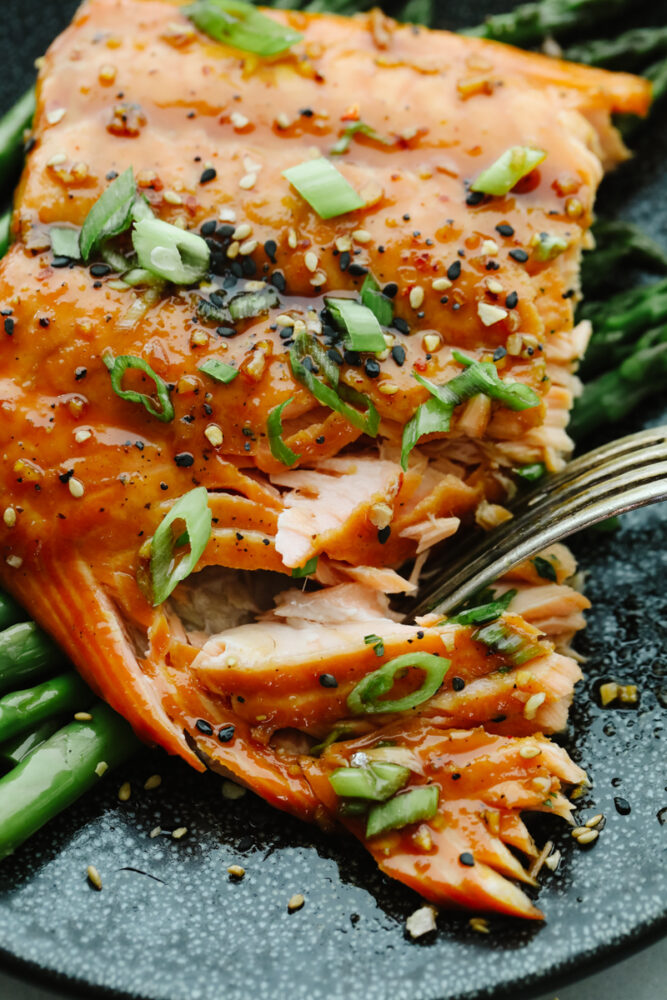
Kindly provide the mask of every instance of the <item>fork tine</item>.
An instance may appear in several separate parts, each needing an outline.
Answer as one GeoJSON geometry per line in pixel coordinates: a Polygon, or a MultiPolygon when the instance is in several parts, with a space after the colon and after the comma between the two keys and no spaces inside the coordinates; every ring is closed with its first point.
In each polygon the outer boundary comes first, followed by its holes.
{"type": "Polygon", "coordinates": [[[563,474],[554,478],[544,487],[532,491],[527,501],[516,506],[519,516],[495,529],[490,540],[488,535],[472,546],[468,543],[465,555],[448,566],[447,579],[424,596],[410,613],[410,618],[436,608],[444,612],[453,608],[514,565],[535,554],[552,542],[614,514],[667,498],[667,428],[658,428],[651,431],[633,435],[581,457],[563,474]],[[494,558],[490,561],[489,541],[494,558]]]}

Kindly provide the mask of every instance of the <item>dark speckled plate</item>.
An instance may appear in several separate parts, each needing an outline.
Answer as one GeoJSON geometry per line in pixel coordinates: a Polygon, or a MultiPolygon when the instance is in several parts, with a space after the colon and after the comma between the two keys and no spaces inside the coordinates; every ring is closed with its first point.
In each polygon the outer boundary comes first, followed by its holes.
{"type": "MultiPolygon", "coordinates": [[[[273,1000],[284,996],[294,1000],[481,1000],[492,997],[528,997],[599,962],[609,962],[664,931],[667,924],[667,790],[665,722],[667,703],[667,525],[662,508],[628,515],[618,535],[591,534],[576,541],[577,553],[589,574],[587,591],[594,605],[579,647],[588,660],[565,743],[594,779],[593,791],[579,803],[582,820],[602,811],[607,821],[597,845],[584,851],[572,842],[563,826],[549,821],[536,830],[540,838],[554,837],[564,856],[558,873],[543,873],[539,899],[548,921],[543,926],[492,919],[490,936],[475,935],[463,917],[441,914],[437,934],[415,944],[406,940],[403,923],[420,902],[411,891],[383,877],[357,842],[338,843],[273,810],[250,794],[234,802],[222,798],[219,778],[198,775],[179,762],[148,752],[50,825],[0,867],[0,945],[6,961],[67,990],[159,1000],[273,1000]],[[600,709],[594,696],[601,679],[608,676],[640,685],[640,702],[635,709],[600,709]],[[87,883],[84,870],[92,862],[101,872],[105,889],[98,894],[87,883]],[[186,825],[189,833],[178,842],[165,835],[150,839],[149,832],[158,825],[167,831],[186,825]],[[295,891],[306,895],[305,908],[289,916],[286,902],[295,891]],[[128,804],[118,803],[116,789],[127,778],[136,790],[128,804]],[[248,872],[241,883],[230,882],[225,868],[240,862],[248,872]],[[145,793],[142,781],[156,771],[164,776],[160,789],[145,793]],[[624,798],[632,811],[622,816],[614,806],[624,798]]],[[[3,0],[0,50],[3,66],[0,102],[7,106],[29,82],[32,62],[76,8],[71,0],[3,0]]],[[[665,120],[640,141],[640,157],[608,182],[601,198],[607,211],[638,220],[656,236],[667,231],[664,167],[667,157],[665,120]]],[[[473,22],[492,4],[440,5],[449,26],[473,22]]],[[[657,407],[643,417],[653,424],[667,418],[657,407]]]]}

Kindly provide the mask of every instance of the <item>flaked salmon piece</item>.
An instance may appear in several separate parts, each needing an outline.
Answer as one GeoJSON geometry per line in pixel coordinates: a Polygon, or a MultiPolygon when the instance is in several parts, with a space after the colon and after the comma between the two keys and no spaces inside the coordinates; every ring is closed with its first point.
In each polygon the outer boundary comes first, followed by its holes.
{"type": "Polygon", "coordinates": [[[364,843],[384,872],[406,883],[434,903],[477,907],[519,917],[538,918],[542,915],[523,891],[507,878],[535,883],[507,847],[507,843],[535,856],[535,846],[519,818],[520,810],[552,811],[570,822],[571,807],[560,791],[562,784],[578,784],[586,781],[585,773],[570,760],[565,751],[538,735],[525,739],[494,736],[481,729],[453,730],[435,728],[427,720],[400,724],[351,741],[336,743],[315,760],[304,763],[305,773],[316,794],[330,813],[364,843]],[[408,789],[428,784],[437,787],[439,795],[437,813],[432,818],[370,838],[365,835],[365,821],[340,813],[340,803],[328,779],[336,768],[359,764],[384,742],[392,743],[388,750],[405,747],[411,751],[411,773],[408,789]]]}

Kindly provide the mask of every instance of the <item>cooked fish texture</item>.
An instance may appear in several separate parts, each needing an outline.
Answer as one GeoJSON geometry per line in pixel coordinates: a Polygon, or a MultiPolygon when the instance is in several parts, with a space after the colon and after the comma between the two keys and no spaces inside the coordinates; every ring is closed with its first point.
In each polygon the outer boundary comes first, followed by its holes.
{"type": "Polygon", "coordinates": [[[353,19],[270,11],[303,34],[303,41],[267,61],[211,41],[166,0],[87,0],[46,56],[39,80],[35,138],[15,201],[13,248],[0,265],[0,307],[6,320],[0,348],[1,488],[6,517],[0,533],[0,579],[67,651],[87,681],[130,721],[140,736],[202,769],[207,765],[236,777],[278,807],[330,827],[337,813],[328,771],[389,737],[413,756],[413,781],[440,787],[439,812],[430,823],[426,864],[404,830],[367,844],[383,869],[437,902],[482,906],[532,918],[540,912],[507,878],[529,879],[505,844],[536,854],[518,810],[543,809],[570,816],[559,785],[583,781],[583,772],[541,735],[563,727],[580,667],[561,651],[582,624],[586,600],[566,583],[576,569],[566,549],[555,547],[548,581],[525,565],[498,585],[517,592],[499,623],[533,651],[525,664],[483,644],[473,627],[429,620],[410,625],[397,621],[385,595],[415,589],[402,565],[447,539],[474,520],[488,528],[504,518],[515,466],[537,462],[558,470],[572,448],[565,427],[589,330],[573,322],[580,252],[585,247],[601,172],[626,155],[610,114],[647,110],[646,82],[450,34],[399,26],[376,11],[353,19]],[[155,215],[184,229],[204,230],[211,249],[211,276],[202,286],[145,292],[122,285],[108,268],[54,259],[48,236],[51,225],[79,227],[109,182],[130,167],[155,215]],[[495,365],[500,378],[532,387],[541,402],[518,413],[480,393],[455,409],[450,430],[424,438],[401,468],[402,429],[429,395],[412,372],[442,385],[462,371],[456,352],[495,365]],[[150,539],[176,500],[197,485],[207,489],[214,529],[196,571],[158,608],[140,582],[145,579],[150,539]],[[351,720],[346,700],[355,683],[387,661],[419,649],[452,661],[442,688],[406,720],[379,714],[351,720]],[[395,319],[374,362],[334,346],[322,317],[323,295],[356,293],[369,272],[392,300],[395,319]],[[341,383],[371,399],[381,419],[374,439],[322,404],[294,376],[288,358],[290,330],[306,330],[336,357],[341,383]],[[364,200],[364,207],[325,221],[291,188],[282,171],[317,155],[328,156],[364,200]],[[168,384],[176,416],[164,423],[113,391],[103,356],[106,351],[142,358],[168,384]],[[540,148],[545,161],[507,195],[478,199],[469,191],[472,180],[512,145],[540,148]],[[259,285],[274,289],[273,304],[261,315],[221,326],[213,307],[259,285]],[[271,453],[267,415],[287,400],[283,441],[300,459],[289,470],[271,453]],[[210,358],[235,366],[240,375],[225,386],[208,379],[199,369],[210,358]],[[316,759],[307,752],[336,726],[352,725],[354,734],[316,759]],[[291,573],[316,556],[318,591],[295,591],[291,573]],[[470,778],[453,787],[448,773],[469,766],[470,778]],[[350,148],[336,156],[331,148],[347,135],[350,148]],[[477,858],[474,869],[457,860],[468,850],[477,858]],[[562,252],[543,253],[545,234],[562,252]],[[520,756],[530,738],[538,754],[520,756]],[[375,131],[348,132],[358,122],[375,131]]]}

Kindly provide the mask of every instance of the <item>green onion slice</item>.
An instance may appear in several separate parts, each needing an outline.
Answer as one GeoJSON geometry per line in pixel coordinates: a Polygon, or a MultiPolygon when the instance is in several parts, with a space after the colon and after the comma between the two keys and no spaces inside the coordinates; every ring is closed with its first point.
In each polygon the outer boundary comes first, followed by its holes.
{"type": "Polygon", "coordinates": [[[509,383],[501,380],[494,364],[490,362],[476,362],[456,351],[452,354],[458,362],[466,366],[464,371],[440,387],[413,371],[413,375],[434,397],[420,406],[404,429],[402,442],[401,463],[403,468],[407,469],[409,455],[422,436],[431,433],[445,433],[449,431],[454,408],[466,400],[481,393],[512,410],[517,411],[540,405],[540,398],[534,390],[522,383],[509,383]]]}
{"type": "Polygon", "coordinates": [[[301,456],[293,451],[286,445],[282,439],[283,430],[282,419],[282,413],[285,407],[294,400],[292,396],[271,410],[268,416],[267,423],[267,431],[270,448],[273,457],[288,467],[292,467],[297,462],[301,456]]]}
{"type": "Polygon", "coordinates": [[[363,122],[354,122],[345,127],[342,134],[330,151],[331,155],[341,155],[347,152],[350,146],[353,137],[357,134],[361,133],[378,142],[387,146],[391,146],[395,144],[393,139],[386,138],[380,135],[375,129],[363,122]]]}
{"type": "Polygon", "coordinates": [[[119,234],[129,228],[132,222],[132,212],[136,196],[136,186],[132,168],[130,167],[113,181],[92,206],[82,226],[79,242],[81,255],[86,262],[103,241],[119,234]]]}
{"type": "Polygon", "coordinates": [[[162,422],[170,422],[174,417],[174,408],[170,398],[168,386],[160,376],[141,358],[130,355],[117,356],[115,360],[110,350],[104,353],[102,358],[109,371],[113,390],[122,399],[143,405],[148,412],[162,422]],[[129,369],[134,369],[142,371],[154,382],[159,408],[156,407],[153,398],[149,395],[132,390],[123,390],[122,385],[123,374],[129,369]]]}
{"type": "Polygon", "coordinates": [[[231,299],[228,305],[229,314],[233,322],[262,315],[280,304],[280,300],[277,290],[268,284],[265,288],[251,292],[243,292],[231,299]]]}
{"type": "Polygon", "coordinates": [[[198,235],[157,219],[143,219],[135,224],[132,235],[133,244],[140,266],[168,281],[183,285],[193,284],[204,278],[208,269],[210,258],[210,250],[204,239],[198,235]]]}
{"type": "Polygon", "coordinates": [[[318,556],[316,555],[310,559],[301,567],[296,567],[291,570],[291,577],[299,579],[307,577],[315,573],[318,561],[318,556]]]}
{"type": "Polygon", "coordinates": [[[350,350],[362,352],[380,352],[386,349],[386,345],[379,322],[371,309],[353,299],[325,297],[325,303],[336,325],[343,330],[345,343],[350,350]]]}
{"type": "Polygon", "coordinates": [[[545,160],[547,153],[543,150],[520,146],[514,146],[505,151],[498,159],[479,175],[471,185],[471,190],[497,196],[506,195],[523,178],[545,160]]]}
{"type": "Polygon", "coordinates": [[[138,222],[148,219],[154,219],[155,215],[144,195],[138,195],[135,200],[132,207],[132,217],[133,221],[138,222]]]}
{"type": "Polygon", "coordinates": [[[78,260],[81,256],[79,241],[79,231],[75,229],[56,227],[51,227],[49,233],[52,252],[54,256],[58,256],[67,257],[73,260],[78,260]]]}
{"type": "Polygon", "coordinates": [[[492,652],[507,658],[513,666],[517,667],[545,653],[545,648],[541,644],[522,634],[517,633],[503,621],[496,621],[478,629],[472,634],[472,639],[484,643],[492,652]]]}
{"type": "Polygon", "coordinates": [[[160,523],[152,539],[150,568],[153,592],[154,606],[163,603],[179,583],[191,574],[205,549],[210,537],[212,517],[208,502],[208,495],[205,487],[197,487],[179,499],[160,523]],[[179,531],[175,538],[172,526],[179,521],[185,522],[185,531],[179,531]],[[189,545],[189,551],[181,556],[178,560],[176,550],[185,545],[189,545]]]}
{"type": "Polygon", "coordinates": [[[234,380],[239,374],[238,369],[232,366],[215,359],[210,359],[198,366],[198,370],[202,372],[218,382],[224,384],[228,384],[234,380]]]}
{"type": "Polygon", "coordinates": [[[389,661],[375,671],[367,675],[356,685],[347,698],[348,709],[355,715],[402,712],[415,708],[433,696],[439,689],[450,665],[449,659],[423,652],[416,652],[402,655],[389,661]],[[411,668],[421,669],[424,673],[424,678],[420,687],[402,698],[392,700],[378,701],[381,696],[390,692],[394,685],[396,674],[411,668]]]}
{"type": "Polygon", "coordinates": [[[295,379],[303,384],[315,397],[319,402],[340,414],[354,426],[370,436],[376,437],[379,426],[379,415],[370,398],[339,382],[339,368],[329,357],[311,334],[299,334],[290,348],[290,365],[295,379]],[[310,356],[328,381],[322,381],[302,363],[305,356],[310,356]],[[366,407],[366,412],[361,412],[349,403],[366,407]]]}
{"type": "Polygon", "coordinates": [[[369,812],[366,830],[366,837],[370,838],[394,829],[400,829],[411,824],[433,818],[437,812],[439,797],[439,788],[435,785],[425,785],[412,788],[395,796],[386,802],[373,807],[369,812]]]}
{"type": "Polygon", "coordinates": [[[266,57],[280,54],[302,39],[301,34],[263,14],[252,5],[241,0],[198,0],[182,9],[186,16],[202,31],[215,40],[247,52],[266,57]]]}
{"type": "Polygon", "coordinates": [[[390,326],[393,321],[393,306],[391,300],[381,292],[380,287],[370,273],[365,278],[361,290],[361,295],[362,303],[372,311],[381,326],[390,326]]]}
{"type": "Polygon", "coordinates": [[[542,478],[546,473],[546,467],[544,463],[540,462],[536,462],[513,468],[512,472],[528,482],[535,482],[542,478]]]}
{"type": "Polygon", "coordinates": [[[334,770],[328,778],[337,795],[343,798],[352,798],[376,801],[385,801],[406,785],[411,773],[407,767],[390,762],[373,761],[362,767],[341,767],[334,770]]]}
{"type": "Polygon", "coordinates": [[[332,163],[322,156],[321,158],[308,160],[284,171],[283,175],[309,204],[322,219],[329,219],[364,207],[365,202],[332,163]]]}
{"type": "Polygon", "coordinates": [[[552,562],[540,556],[536,556],[531,561],[539,577],[555,583],[558,579],[556,569],[552,562]]]}
{"type": "Polygon", "coordinates": [[[517,593],[516,589],[511,589],[498,599],[463,611],[456,615],[447,619],[447,623],[480,626],[496,620],[504,613],[517,593]]]}
{"type": "Polygon", "coordinates": [[[539,232],[533,251],[534,258],[541,262],[547,262],[555,258],[568,249],[570,242],[566,237],[544,232],[539,232]]]}

